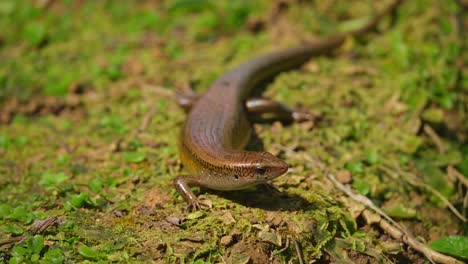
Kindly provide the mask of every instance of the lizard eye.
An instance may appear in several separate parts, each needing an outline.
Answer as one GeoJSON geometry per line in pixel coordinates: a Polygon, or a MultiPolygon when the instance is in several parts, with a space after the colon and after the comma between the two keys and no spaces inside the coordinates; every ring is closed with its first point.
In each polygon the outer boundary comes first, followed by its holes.
{"type": "Polygon", "coordinates": [[[239,176],[238,175],[234,175],[234,179],[237,180],[239,179],[239,176]]]}
{"type": "Polygon", "coordinates": [[[263,175],[266,173],[267,169],[263,167],[257,167],[256,170],[256,174],[263,175]]]}

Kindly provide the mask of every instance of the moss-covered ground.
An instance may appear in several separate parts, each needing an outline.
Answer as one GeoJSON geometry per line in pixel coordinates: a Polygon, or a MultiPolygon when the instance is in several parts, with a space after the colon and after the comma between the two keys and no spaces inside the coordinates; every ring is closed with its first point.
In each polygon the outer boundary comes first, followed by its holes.
{"type": "MultiPolygon", "coordinates": [[[[426,262],[424,256],[389,236],[376,225],[366,224],[363,218],[364,207],[351,201],[328,180],[321,164],[355,192],[364,195],[426,244],[449,235],[466,236],[466,224],[447,208],[447,203],[466,216],[468,161],[467,130],[468,90],[466,40],[463,36],[467,21],[456,1],[411,0],[402,4],[392,22],[386,18],[379,31],[361,39],[349,39],[344,47],[331,56],[313,59],[302,68],[280,74],[266,89],[265,95],[293,106],[298,104],[316,117],[313,121],[285,126],[279,123],[256,125],[256,131],[266,150],[280,156],[291,165],[291,171],[273,182],[280,193],[265,188],[223,193],[193,188],[213,208],[191,213],[172,186],[172,178],[184,173],[177,154],[178,132],[185,118],[175,99],[176,91],[190,86],[201,95],[221,73],[257,55],[290,46],[310,38],[359,26],[365,17],[386,5],[389,1],[271,1],[145,0],[139,1],[1,0],[0,8],[0,263],[142,262],[171,263],[298,263],[298,247],[307,263],[318,261],[326,263],[426,262]]],[[[448,253],[460,257],[464,254],[448,253]]]]}

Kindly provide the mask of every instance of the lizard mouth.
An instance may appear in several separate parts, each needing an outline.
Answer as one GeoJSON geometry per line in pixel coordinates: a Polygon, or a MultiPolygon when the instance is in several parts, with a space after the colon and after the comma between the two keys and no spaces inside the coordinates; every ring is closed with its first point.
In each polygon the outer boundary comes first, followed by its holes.
{"type": "Polygon", "coordinates": [[[271,178],[277,177],[282,175],[286,173],[288,171],[289,167],[287,163],[285,161],[281,160],[276,165],[271,168],[271,172],[270,174],[271,178]]]}
{"type": "Polygon", "coordinates": [[[284,165],[278,169],[278,174],[279,172],[281,176],[282,175],[285,174],[288,170],[289,169],[289,165],[285,162],[284,161],[284,165]]]}

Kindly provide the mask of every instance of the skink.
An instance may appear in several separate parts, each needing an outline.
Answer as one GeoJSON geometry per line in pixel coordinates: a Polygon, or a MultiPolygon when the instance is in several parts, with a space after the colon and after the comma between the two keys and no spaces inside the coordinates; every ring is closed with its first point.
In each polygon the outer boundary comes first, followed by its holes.
{"type": "Polygon", "coordinates": [[[261,56],[239,66],[228,72],[215,81],[206,93],[194,103],[183,126],[179,143],[179,152],[181,161],[190,174],[185,176],[180,176],[174,179],[174,186],[193,209],[200,209],[203,204],[191,190],[189,186],[201,186],[216,190],[234,190],[243,189],[266,182],[285,173],[288,169],[288,164],[284,161],[267,152],[247,151],[243,150],[250,139],[252,131],[252,126],[249,120],[249,114],[271,114],[278,117],[288,117],[293,120],[297,114],[280,104],[266,99],[249,100],[253,90],[264,80],[282,71],[288,70],[299,66],[312,57],[326,54],[341,46],[348,37],[353,37],[364,34],[374,29],[382,17],[394,11],[402,0],[396,0],[367,24],[358,30],[335,35],[282,51],[261,56]]]}

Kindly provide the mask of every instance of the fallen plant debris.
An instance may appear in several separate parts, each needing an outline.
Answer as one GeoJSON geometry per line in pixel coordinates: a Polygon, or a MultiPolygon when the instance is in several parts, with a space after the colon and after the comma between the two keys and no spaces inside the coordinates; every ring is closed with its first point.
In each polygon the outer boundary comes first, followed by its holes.
{"type": "Polygon", "coordinates": [[[30,227],[27,233],[17,237],[13,237],[4,241],[0,241],[0,247],[16,243],[16,244],[20,243],[26,239],[27,238],[35,235],[44,233],[47,229],[54,225],[59,224],[63,221],[58,218],[59,217],[54,216],[43,220],[36,219],[30,227]]]}
{"type": "Polygon", "coordinates": [[[214,192],[200,188],[192,188],[207,206],[199,214],[188,211],[182,199],[173,189],[172,180],[186,172],[180,162],[177,148],[179,132],[186,115],[176,101],[178,87],[191,85],[195,96],[202,94],[220,75],[258,55],[292,46],[307,40],[360,26],[368,16],[392,1],[282,1],[229,1],[155,0],[113,2],[108,1],[27,1],[2,0],[0,4],[0,254],[0,262],[72,263],[76,262],[235,263],[347,263],[425,263],[429,261],[448,263],[466,262],[460,242],[466,239],[468,154],[466,143],[468,97],[466,93],[466,1],[421,0],[404,2],[394,17],[384,21],[377,32],[363,38],[351,39],[336,53],[309,61],[301,68],[279,74],[265,88],[264,96],[304,110],[312,114],[311,120],[300,124],[263,123],[254,125],[258,137],[249,148],[262,148],[287,161],[290,167],[286,175],[275,180],[273,186],[232,192],[214,192]],[[328,178],[329,173],[336,177],[338,185],[328,178]],[[344,186],[349,195],[344,195],[339,186],[344,186]]]}

